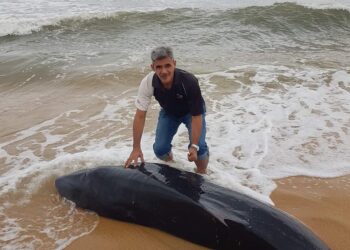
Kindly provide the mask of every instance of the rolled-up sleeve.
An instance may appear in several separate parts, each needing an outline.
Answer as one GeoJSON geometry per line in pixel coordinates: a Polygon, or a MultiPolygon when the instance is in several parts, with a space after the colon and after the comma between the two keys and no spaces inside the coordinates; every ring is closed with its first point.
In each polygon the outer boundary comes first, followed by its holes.
{"type": "Polygon", "coordinates": [[[136,108],[143,111],[147,111],[149,106],[150,105],[154,90],[153,91],[152,81],[154,73],[155,72],[151,72],[146,76],[145,76],[141,82],[141,83],[138,90],[138,94],[135,103],[136,108]]]}

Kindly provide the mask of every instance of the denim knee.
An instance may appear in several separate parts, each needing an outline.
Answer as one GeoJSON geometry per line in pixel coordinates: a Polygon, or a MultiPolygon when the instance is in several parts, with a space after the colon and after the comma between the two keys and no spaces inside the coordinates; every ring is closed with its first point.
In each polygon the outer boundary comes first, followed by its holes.
{"type": "Polygon", "coordinates": [[[155,142],[153,145],[153,150],[155,154],[157,157],[158,158],[162,160],[167,159],[171,151],[171,144],[170,146],[160,145],[155,142]]]}

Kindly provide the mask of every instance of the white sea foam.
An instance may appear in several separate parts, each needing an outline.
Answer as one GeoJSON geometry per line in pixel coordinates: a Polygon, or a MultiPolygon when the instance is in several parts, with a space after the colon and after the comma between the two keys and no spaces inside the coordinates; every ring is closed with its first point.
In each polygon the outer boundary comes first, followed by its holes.
{"type": "Polygon", "coordinates": [[[243,8],[251,6],[267,6],[276,3],[292,2],[312,8],[328,8],[345,9],[350,10],[350,2],[347,0],[296,0],[292,1],[272,0],[261,1],[259,0],[239,1],[219,0],[214,2],[209,0],[203,1],[197,0],[187,1],[183,0],[179,1],[165,1],[161,0],[151,1],[102,1],[104,2],[88,1],[58,0],[49,2],[41,0],[29,0],[31,1],[22,0],[14,2],[6,0],[0,2],[0,36],[11,34],[19,35],[24,34],[28,34],[40,30],[43,26],[56,24],[61,20],[69,18],[81,18],[85,19],[104,16],[123,11],[148,11],[163,10],[167,8],[198,8],[211,10],[212,9],[222,9],[243,8]]]}
{"type": "MultiPolygon", "coordinates": [[[[249,66],[245,70],[256,71],[255,75],[250,78],[252,86],[248,86],[242,83],[239,91],[225,95],[215,100],[215,114],[208,116],[209,124],[214,123],[219,125],[214,128],[215,133],[209,137],[209,141],[214,142],[215,149],[220,151],[220,157],[225,158],[231,163],[232,169],[228,171],[236,175],[237,169],[258,169],[261,176],[272,178],[279,178],[294,175],[304,175],[326,177],[332,177],[349,173],[350,169],[349,116],[350,111],[349,100],[349,89],[341,88],[349,82],[347,71],[323,70],[311,68],[298,70],[279,66],[249,66]],[[287,76],[294,80],[283,83],[279,81],[280,76],[287,76]],[[222,144],[231,145],[223,148],[222,144]],[[332,77],[329,83],[327,77],[332,77]]],[[[232,73],[224,72],[233,79],[231,83],[238,82],[242,67],[232,69],[232,73]]],[[[217,73],[203,76],[204,81],[210,82],[217,73]]],[[[212,159],[218,156],[214,152],[212,159]]],[[[219,162],[224,159],[214,159],[219,162]]]]}

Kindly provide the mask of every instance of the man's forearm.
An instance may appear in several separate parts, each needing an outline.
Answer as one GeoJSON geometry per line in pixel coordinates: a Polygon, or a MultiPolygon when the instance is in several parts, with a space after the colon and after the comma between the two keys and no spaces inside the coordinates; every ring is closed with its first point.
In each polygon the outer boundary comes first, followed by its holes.
{"type": "Polygon", "coordinates": [[[137,110],[134,118],[133,127],[133,148],[141,148],[141,139],[145,123],[145,112],[137,110]]]}
{"type": "Polygon", "coordinates": [[[192,116],[192,131],[191,135],[192,143],[198,145],[201,134],[202,128],[202,115],[197,115],[199,116],[192,116]]]}

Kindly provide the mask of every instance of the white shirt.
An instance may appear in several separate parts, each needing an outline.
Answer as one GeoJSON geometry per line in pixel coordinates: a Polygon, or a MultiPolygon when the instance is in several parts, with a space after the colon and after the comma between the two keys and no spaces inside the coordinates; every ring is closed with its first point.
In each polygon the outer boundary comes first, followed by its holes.
{"type": "Polygon", "coordinates": [[[138,90],[138,94],[136,99],[135,104],[137,108],[138,109],[142,111],[147,111],[149,106],[151,102],[152,97],[154,92],[154,89],[152,85],[152,80],[155,73],[153,71],[146,75],[142,80],[138,90]]]}

